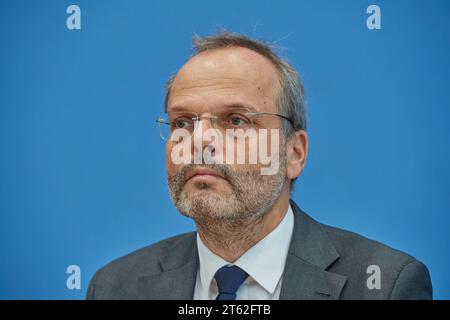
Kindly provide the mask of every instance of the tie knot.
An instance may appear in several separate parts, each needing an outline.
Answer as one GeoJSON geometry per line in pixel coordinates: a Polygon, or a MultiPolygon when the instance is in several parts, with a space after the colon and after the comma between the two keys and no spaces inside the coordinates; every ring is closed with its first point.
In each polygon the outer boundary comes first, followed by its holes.
{"type": "Polygon", "coordinates": [[[216,300],[236,300],[236,293],[238,289],[247,278],[248,274],[240,268],[236,266],[223,266],[215,273],[214,277],[217,283],[219,294],[216,300]]]}

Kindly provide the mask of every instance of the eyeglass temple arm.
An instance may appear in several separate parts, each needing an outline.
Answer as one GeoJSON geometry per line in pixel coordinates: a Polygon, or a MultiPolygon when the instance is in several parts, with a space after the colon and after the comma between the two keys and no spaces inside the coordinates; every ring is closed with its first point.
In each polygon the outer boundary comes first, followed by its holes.
{"type": "Polygon", "coordinates": [[[162,124],[166,124],[169,125],[170,123],[161,118],[160,118],[156,120],[156,123],[162,124]]]}
{"type": "Polygon", "coordinates": [[[293,121],[291,119],[284,115],[276,113],[264,112],[249,112],[248,115],[272,115],[280,117],[286,120],[295,128],[293,121]]]}

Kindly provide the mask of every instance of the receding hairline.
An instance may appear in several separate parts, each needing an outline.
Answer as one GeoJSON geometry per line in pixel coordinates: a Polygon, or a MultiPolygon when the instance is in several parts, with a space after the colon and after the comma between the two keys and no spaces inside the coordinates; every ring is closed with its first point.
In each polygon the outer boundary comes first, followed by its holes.
{"type": "Polygon", "coordinates": [[[185,62],[175,75],[176,76],[183,67],[195,59],[199,59],[208,55],[213,55],[218,52],[230,51],[233,52],[239,51],[244,52],[247,58],[243,58],[253,64],[255,58],[248,55],[257,56],[267,63],[269,63],[274,69],[278,71],[278,68],[275,62],[265,55],[246,47],[235,45],[231,46],[223,47],[211,48],[213,49],[204,50],[193,55],[185,62]]]}
{"type": "MultiPolygon", "coordinates": [[[[270,81],[270,87],[274,84],[278,86],[275,90],[279,90],[280,73],[272,62],[264,56],[248,48],[236,46],[229,46],[231,47],[216,48],[198,53],[198,54],[189,58],[176,73],[174,76],[171,84],[173,89],[175,81],[181,75],[188,75],[192,70],[192,66],[199,66],[203,67],[202,63],[210,58],[213,62],[217,54],[223,54],[225,66],[247,68],[248,72],[255,71],[252,81],[258,81],[264,76],[267,81],[261,82],[259,83],[263,86],[270,81]],[[237,57],[234,62],[232,56],[236,56],[237,57]]],[[[247,76],[247,72],[241,73],[238,72],[241,70],[236,70],[236,80],[248,80],[247,76]]],[[[234,73],[229,75],[230,79],[234,77],[234,73]]],[[[205,65],[206,70],[209,67],[205,65]]]]}
{"type": "MultiPolygon", "coordinates": [[[[200,50],[196,50],[185,62],[169,79],[167,86],[165,111],[167,111],[168,103],[173,86],[175,80],[180,72],[186,66],[194,59],[200,59],[202,55],[213,54],[219,51],[237,49],[243,49],[257,55],[261,57],[274,68],[276,79],[275,85],[278,86],[275,88],[277,96],[280,89],[281,91],[281,67],[277,64],[283,59],[273,57],[255,50],[251,47],[241,45],[237,44],[229,44],[231,45],[220,46],[216,46],[209,48],[200,50]]],[[[195,37],[193,41],[195,45],[195,37]]]]}
{"type": "Polygon", "coordinates": [[[243,35],[224,31],[216,35],[211,36],[201,37],[195,34],[192,41],[194,50],[192,57],[206,51],[223,48],[231,48],[236,47],[245,48],[257,53],[267,58],[278,69],[280,70],[279,63],[283,61],[276,53],[273,45],[262,40],[258,40],[252,39],[243,35]]]}

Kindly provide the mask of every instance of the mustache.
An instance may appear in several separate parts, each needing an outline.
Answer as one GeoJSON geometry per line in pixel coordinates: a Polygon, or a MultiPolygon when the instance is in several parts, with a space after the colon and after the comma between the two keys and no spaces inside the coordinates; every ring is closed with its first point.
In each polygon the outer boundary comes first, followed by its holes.
{"type": "Polygon", "coordinates": [[[210,169],[215,171],[222,176],[227,180],[231,182],[236,174],[233,169],[231,169],[228,165],[222,164],[195,164],[191,163],[183,166],[176,175],[172,177],[172,178],[178,182],[186,181],[185,180],[185,179],[188,173],[192,170],[199,167],[206,168],[210,169]]]}

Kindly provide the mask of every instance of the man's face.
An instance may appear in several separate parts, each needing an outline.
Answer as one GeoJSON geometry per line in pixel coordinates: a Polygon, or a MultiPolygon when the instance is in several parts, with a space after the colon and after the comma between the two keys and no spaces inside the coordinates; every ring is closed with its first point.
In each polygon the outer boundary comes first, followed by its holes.
{"type": "MultiPolygon", "coordinates": [[[[277,141],[275,151],[279,164],[275,173],[268,175],[261,175],[261,163],[245,164],[228,163],[222,164],[174,164],[172,152],[177,143],[169,140],[166,147],[166,153],[168,180],[171,196],[177,209],[183,214],[197,219],[218,218],[237,218],[251,215],[258,218],[270,208],[281,192],[286,177],[286,153],[280,118],[273,116],[254,117],[253,128],[259,133],[260,129],[268,129],[266,149],[274,151],[270,129],[279,130],[279,141],[277,141]]],[[[268,59],[246,48],[234,47],[204,52],[194,57],[183,66],[174,80],[167,108],[169,114],[177,112],[194,112],[201,117],[200,126],[192,137],[192,143],[189,148],[193,154],[208,146],[211,141],[202,141],[197,145],[194,140],[202,138],[202,133],[207,130],[219,130],[218,128],[212,129],[208,116],[223,114],[224,110],[245,107],[257,112],[279,113],[276,103],[279,87],[279,77],[276,69],[268,59]]],[[[212,154],[225,154],[233,151],[223,143],[221,147],[214,149],[212,154]]],[[[245,140],[245,159],[249,159],[252,141],[245,140]]]]}

